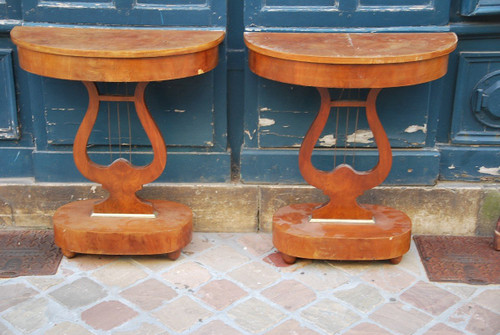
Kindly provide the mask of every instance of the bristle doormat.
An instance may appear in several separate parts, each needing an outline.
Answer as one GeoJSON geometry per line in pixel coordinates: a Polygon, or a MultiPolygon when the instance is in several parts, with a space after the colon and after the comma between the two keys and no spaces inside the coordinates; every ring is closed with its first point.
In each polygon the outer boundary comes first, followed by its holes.
{"type": "Polygon", "coordinates": [[[9,230],[7,231],[0,231],[0,278],[8,278],[20,276],[49,275],[56,273],[62,256],[60,249],[54,243],[53,231],[43,230],[9,230]]]}
{"type": "Polygon", "coordinates": [[[413,236],[422,261],[430,281],[445,282],[453,282],[479,285],[494,284],[500,284],[500,251],[493,250],[493,237],[444,236],[434,236],[423,235],[419,236],[413,236]]]}

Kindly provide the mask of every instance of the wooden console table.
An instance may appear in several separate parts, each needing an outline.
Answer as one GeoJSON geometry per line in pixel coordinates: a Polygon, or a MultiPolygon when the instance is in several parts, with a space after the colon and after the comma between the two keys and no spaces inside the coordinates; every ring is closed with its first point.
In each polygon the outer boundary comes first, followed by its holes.
{"type": "Polygon", "coordinates": [[[147,108],[144,99],[144,93],[148,82],[170,80],[203,74],[213,69],[218,63],[218,46],[224,38],[224,32],[220,31],[137,29],[74,28],[17,26],[11,31],[11,38],[18,48],[20,65],[24,70],[42,76],[61,79],[83,81],[89,95],[89,105],[75,138],[73,149],[75,163],[80,172],[88,179],[100,183],[110,194],[105,200],[86,200],[69,203],[58,209],[53,218],[55,241],[66,257],[73,257],[77,253],[130,255],[167,254],[170,259],[178,258],[183,247],[190,242],[192,234],[192,210],[185,205],[169,201],[140,199],[136,194],[144,184],[152,182],[160,176],[166,166],[167,152],[163,137],[147,108]],[[87,144],[96,120],[101,101],[126,102],[134,103],[137,115],[152,145],[154,156],[152,162],[145,166],[135,166],[123,158],[118,159],[108,166],[101,165],[91,161],[87,153],[87,144]],[[137,82],[134,95],[100,95],[95,82],[137,82]]]}
{"type": "Polygon", "coordinates": [[[299,167],[303,177],[310,184],[320,189],[331,199],[324,204],[311,203],[290,205],[279,209],[273,217],[273,243],[281,253],[285,262],[294,263],[297,257],[315,259],[338,260],[381,260],[388,259],[397,264],[409,249],[411,234],[411,221],[403,212],[387,207],[377,205],[359,204],[356,199],[366,191],[382,183],[388,175],[392,164],[392,155],[389,140],[378,118],[376,107],[376,99],[382,88],[415,85],[438,79],[447,73],[448,55],[456,48],[457,38],[453,33],[278,33],[246,32],[245,41],[249,51],[249,66],[254,73],[265,78],[290,84],[316,87],[321,97],[321,105],[318,113],[304,139],[299,152],[299,167]],[[361,172],[346,164],[340,164],[329,172],[316,169],[311,162],[312,152],[327,122],[332,107],[339,108],[347,107],[364,108],[369,125],[378,148],[379,158],[377,165],[371,170],[361,172]],[[370,88],[366,100],[343,98],[332,100],[328,88],[350,89],[355,88],[370,88]]]}

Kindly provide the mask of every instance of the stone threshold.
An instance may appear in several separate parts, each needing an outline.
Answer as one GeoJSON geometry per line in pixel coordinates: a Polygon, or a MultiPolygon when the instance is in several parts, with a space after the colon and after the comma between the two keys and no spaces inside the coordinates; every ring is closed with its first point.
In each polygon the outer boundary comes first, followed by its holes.
{"type": "MultiPolygon", "coordinates": [[[[325,202],[326,198],[321,191],[309,186],[293,185],[251,185],[231,183],[223,184],[173,184],[153,183],[144,187],[139,193],[142,198],[171,200],[183,203],[191,207],[194,213],[194,230],[209,232],[240,232],[271,231],[273,213],[279,208],[293,203],[310,202],[325,202]]],[[[413,234],[466,235],[492,236],[500,214],[500,184],[441,182],[434,186],[381,186],[367,192],[359,199],[361,203],[369,203],[389,206],[405,212],[413,221],[413,234]]],[[[51,216],[58,207],[72,201],[104,197],[106,193],[98,185],[89,183],[35,183],[24,180],[0,181],[0,229],[19,228],[51,228],[51,216]]]]}

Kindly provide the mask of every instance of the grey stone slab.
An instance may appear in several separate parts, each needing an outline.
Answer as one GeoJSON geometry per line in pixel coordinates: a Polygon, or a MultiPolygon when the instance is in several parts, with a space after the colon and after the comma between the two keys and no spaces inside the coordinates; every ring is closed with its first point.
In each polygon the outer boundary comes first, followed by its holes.
{"type": "Polygon", "coordinates": [[[25,334],[31,334],[36,330],[47,324],[48,320],[47,316],[48,314],[48,301],[42,297],[34,300],[30,300],[14,307],[8,311],[2,317],[25,334]]]}
{"type": "Polygon", "coordinates": [[[25,284],[16,283],[18,284],[12,284],[0,285],[0,312],[1,312],[9,308],[32,298],[38,294],[37,291],[24,285],[25,284]]]}
{"type": "Polygon", "coordinates": [[[305,310],[300,315],[316,326],[322,329],[329,334],[334,334],[339,332],[340,330],[345,329],[359,320],[360,318],[356,313],[336,302],[329,300],[321,300],[305,310]]]}
{"type": "Polygon", "coordinates": [[[104,288],[97,283],[87,278],[81,278],[67,285],[65,285],[50,293],[50,296],[68,308],[73,309],[94,303],[107,296],[107,294],[104,288]]]}

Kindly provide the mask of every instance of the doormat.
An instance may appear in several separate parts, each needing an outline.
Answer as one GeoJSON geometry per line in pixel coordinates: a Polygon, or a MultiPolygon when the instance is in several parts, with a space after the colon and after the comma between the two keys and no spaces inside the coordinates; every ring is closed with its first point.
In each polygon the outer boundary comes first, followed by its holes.
{"type": "Polygon", "coordinates": [[[0,278],[10,278],[20,276],[51,275],[56,273],[62,257],[61,251],[54,243],[54,238],[53,231],[45,230],[9,230],[7,231],[0,231],[0,278]]]}
{"type": "Polygon", "coordinates": [[[500,251],[493,250],[493,237],[445,236],[432,236],[423,235],[414,237],[415,242],[428,277],[430,281],[447,282],[455,282],[479,285],[494,284],[500,284],[500,251]]]}

